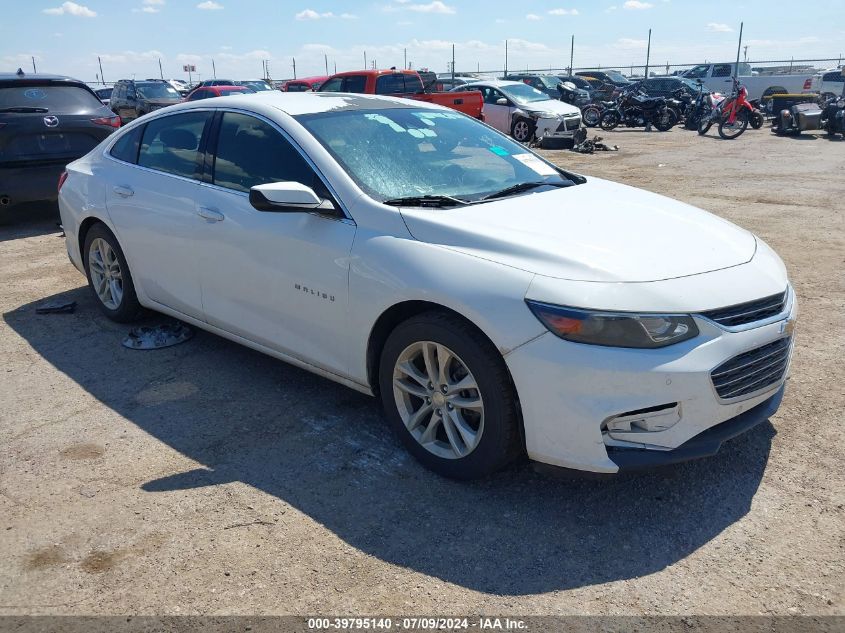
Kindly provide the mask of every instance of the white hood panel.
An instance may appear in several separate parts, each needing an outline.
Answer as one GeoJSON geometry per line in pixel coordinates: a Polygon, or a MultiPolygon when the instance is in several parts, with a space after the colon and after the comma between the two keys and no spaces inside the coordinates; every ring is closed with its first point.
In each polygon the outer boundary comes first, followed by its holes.
{"type": "Polygon", "coordinates": [[[549,277],[583,281],[612,282],[646,282],[687,276],[736,266],[751,261],[757,242],[751,233],[700,209],[650,192],[590,177],[587,183],[566,188],[522,195],[482,204],[442,209],[402,209],[402,214],[411,233],[417,240],[439,245],[549,277]]]}

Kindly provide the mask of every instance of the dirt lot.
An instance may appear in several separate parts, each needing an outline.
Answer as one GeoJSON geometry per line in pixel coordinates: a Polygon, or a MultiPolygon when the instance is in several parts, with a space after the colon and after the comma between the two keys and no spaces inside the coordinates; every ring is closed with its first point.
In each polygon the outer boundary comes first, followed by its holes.
{"type": "Polygon", "coordinates": [[[79,273],[69,264],[53,220],[45,216],[0,228],[0,562],[0,614],[58,613],[495,614],[845,614],[845,432],[843,426],[845,379],[845,220],[845,143],[807,135],[798,139],[776,138],[765,128],[729,142],[676,129],[666,134],[622,130],[605,135],[623,151],[589,156],[550,151],[551,158],[573,169],[663,193],[710,210],[754,231],[775,248],[786,262],[799,297],[800,313],[793,373],[782,408],[770,422],[729,443],[718,457],[659,472],[608,481],[548,479],[521,465],[480,483],[453,483],[420,468],[387,432],[374,400],[201,331],[188,344],[153,352],[130,351],[119,345],[128,328],[100,317],[79,273]],[[71,298],[79,303],[73,315],[35,315],[35,305],[49,298],[71,298]]]}

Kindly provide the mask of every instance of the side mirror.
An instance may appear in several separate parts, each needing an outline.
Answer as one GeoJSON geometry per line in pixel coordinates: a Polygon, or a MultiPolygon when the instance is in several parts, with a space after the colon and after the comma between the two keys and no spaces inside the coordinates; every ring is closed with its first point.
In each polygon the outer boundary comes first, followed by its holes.
{"type": "Polygon", "coordinates": [[[508,100],[505,98],[498,98],[496,102],[497,105],[506,106],[508,105],[508,100]]]}
{"type": "Polygon", "coordinates": [[[298,212],[314,210],[321,205],[322,201],[310,187],[294,181],[285,181],[256,185],[250,189],[249,198],[251,205],[259,211],[278,212],[298,212]]]}

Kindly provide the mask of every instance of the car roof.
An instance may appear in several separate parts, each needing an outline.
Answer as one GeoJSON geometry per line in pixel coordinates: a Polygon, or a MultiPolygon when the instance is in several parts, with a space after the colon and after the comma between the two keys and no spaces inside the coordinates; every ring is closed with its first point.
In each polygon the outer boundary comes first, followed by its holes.
{"type": "Polygon", "coordinates": [[[408,108],[443,110],[444,107],[420,101],[415,101],[382,95],[375,95],[328,92],[294,92],[290,93],[274,90],[186,102],[173,107],[180,109],[207,108],[216,104],[222,107],[251,109],[259,112],[273,107],[292,116],[353,109],[408,108]],[[220,99],[219,103],[214,99],[220,99]]]}
{"type": "Polygon", "coordinates": [[[470,83],[466,85],[466,87],[479,86],[500,87],[504,87],[520,85],[525,85],[524,82],[507,80],[492,79],[490,80],[485,80],[475,81],[470,83]]]}

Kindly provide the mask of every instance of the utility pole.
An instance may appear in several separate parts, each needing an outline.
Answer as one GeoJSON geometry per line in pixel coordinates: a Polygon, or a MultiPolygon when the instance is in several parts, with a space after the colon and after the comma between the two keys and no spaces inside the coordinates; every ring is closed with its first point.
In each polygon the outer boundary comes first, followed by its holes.
{"type": "Polygon", "coordinates": [[[650,50],[651,34],[653,30],[649,29],[648,36],[647,53],[645,69],[644,76],[647,80],[648,77],[650,50]]]}
{"type": "Polygon", "coordinates": [[[35,58],[33,55],[31,58],[32,59],[33,73],[36,74],[37,74],[37,72],[35,58]]]}
{"type": "Polygon", "coordinates": [[[508,60],[508,42],[506,38],[505,43],[505,58],[504,71],[504,75],[507,76],[508,60]]]}
{"type": "Polygon", "coordinates": [[[368,68],[367,59],[367,54],[365,49],[364,52],[364,68],[366,69],[368,68]]]}
{"type": "Polygon", "coordinates": [[[100,70],[100,78],[103,85],[105,85],[104,77],[102,67],[100,56],[98,56],[98,62],[100,70]]]}
{"type": "Polygon", "coordinates": [[[294,79],[296,79],[296,63],[295,58],[292,58],[293,76],[294,79]]]}
{"type": "Polygon", "coordinates": [[[747,53],[748,45],[745,45],[743,48],[744,53],[744,57],[743,61],[746,61],[747,63],[747,53]]]}
{"type": "Polygon", "coordinates": [[[403,67],[404,69],[408,69],[407,60],[407,48],[403,48],[403,67]]]}
{"type": "Polygon", "coordinates": [[[216,67],[214,59],[212,58],[213,76],[214,79],[216,79],[216,67]]]}
{"type": "Polygon", "coordinates": [[[573,65],[574,61],[574,33],[571,37],[570,65],[568,75],[572,76],[574,71],[573,65]]]}
{"type": "Polygon", "coordinates": [[[742,38],[744,22],[741,22],[739,36],[735,67],[734,68],[734,75],[733,77],[736,82],[739,74],[738,72],[738,67],[740,55],[740,52],[742,44],[742,38]]]}
{"type": "Polygon", "coordinates": [[[326,74],[326,75],[330,74],[328,72],[328,66],[327,53],[324,53],[325,68],[326,74]]]}
{"type": "Polygon", "coordinates": [[[164,79],[163,74],[163,70],[161,62],[161,60],[159,57],[158,61],[160,69],[160,75],[161,79],[164,79]]]}
{"type": "Polygon", "coordinates": [[[451,72],[451,76],[454,83],[455,73],[455,46],[453,43],[452,48],[452,53],[451,72]]]}

